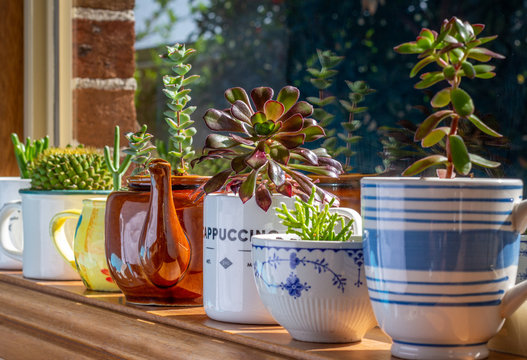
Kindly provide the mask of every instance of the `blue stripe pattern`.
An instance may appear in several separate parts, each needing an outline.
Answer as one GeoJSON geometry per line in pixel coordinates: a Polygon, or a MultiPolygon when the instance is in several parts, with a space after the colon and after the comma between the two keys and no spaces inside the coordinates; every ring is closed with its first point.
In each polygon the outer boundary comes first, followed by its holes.
{"type": "Polygon", "coordinates": [[[497,306],[501,304],[501,300],[495,300],[479,302],[470,302],[452,303],[442,302],[444,303],[438,302],[423,302],[401,301],[395,300],[381,299],[375,298],[370,296],[370,300],[376,302],[387,304],[404,305],[414,306],[429,307],[469,307],[492,306],[497,306]]]}
{"type": "Polygon", "coordinates": [[[398,344],[415,346],[432,347],[438,347],[442,348],[451,347],[468,347],[481,346],[486,344],[487,342],[474,343],[468,344],[439,344],[421,343],[407,342],[394,339],[392,339],[393,342],[398,344]]]}
{"type": "Polygon", "coordinates": [[[487,296],[500,295],[504,294],[504,290],[476,293],[459,293],[455,294],[435,293],[420,293],[404,292],[400,292],[384,290],[380,290],[369,287],[368,288],[369,291],[379,293],[392,295],[403,296],[410,296],[433,297],[459,297],[482,296],[487,296]]]}
{"type": "MultiPolygon", "coordinates": [[[[459,209],[453,210],[439,210],[417,209],[404,209],[384,208],[368,207],[364,207],[362,212],[381,212],[386,213],[386,212],[409,213],[415,213],[438,214],[459,214],[459,209]]],[[[511,215],[511,210],[505,211],[484,211],[486,210],[478,211],[479,210],[473,211],[467,210],[463,210],[463,214],[493,215],[511,215]]]]}
{"type": "Polygon", "coordinates": [[[418,223],[441,224],[470,224],[493,225],[497,225],[508,226],[512,224],[511,221],[494,221],[472,220],[462,220],[454,219],[450,220],[438,219],[415,219],[403,217],[403,218],[384,217],[364,216],[364,220],[379,221],[388,221],[399,222],[418,223]]]}
{"type": "Polygon", "coordinates": [[[519,242],[520,235],[511,231],[491,230],[466,230],[462,232],[441,230],[428,231],[424,230],[394,230],[365,228],[363,241],[365,260],[365,265],[376,268],[407,270],[430,271],[492,271],[518,264],[519,242]]]}
{"type": "Polygon", "coordinates": [[[406,188],[411,189],[453,189],[486,190],[522,190],[524,186],[520,185],[501,185],[496,186],[492,185],[483,185],[475,186],[470,184],[464,185],[465,184],[453,185],[421,185],[399,184],[390,184],[386,183],[372,184],[363,183],[361,188],[383,188],[402,189],[406,188]]]}
{"type": "Polygon", "coordinates": [[[508,276],[496,279],[485,280],[464,282],[433,282],[411,281],[391,280],[375,278],[366,275],[366,279],[369,281],[397,284],[414,285],[422,285],[445,286],[464,286],[479,285],[497,283],[506,281],[510,280],[508,276]]]}
{"type": "Polygon", "coordinates": [[[410,201],[433,202],[460,202],[464,203],[469,202],[489,202],[510,203],[514,202],[514,198],[435,198],[425,197],[421,198],[417,197],[401,197],[381,196],[363,195],[362,198],[364,200],[387,201],[410,201]]]}

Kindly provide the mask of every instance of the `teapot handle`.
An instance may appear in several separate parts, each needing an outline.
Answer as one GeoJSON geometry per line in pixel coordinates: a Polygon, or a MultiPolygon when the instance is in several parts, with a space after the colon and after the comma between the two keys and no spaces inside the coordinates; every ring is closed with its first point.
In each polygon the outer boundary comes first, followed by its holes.
{"type": "Polygon", "coordinates": [[[50,222],[49,228],[50,236],[57,250],[62,257],[76,270],[74,252],[72,248],[71,243],[67,238],[64,229],[65,222],[70,219],[79,219],[82,211],[75,209],[70,209],[68,210],[62,211],[54,215],[50,222]]]}

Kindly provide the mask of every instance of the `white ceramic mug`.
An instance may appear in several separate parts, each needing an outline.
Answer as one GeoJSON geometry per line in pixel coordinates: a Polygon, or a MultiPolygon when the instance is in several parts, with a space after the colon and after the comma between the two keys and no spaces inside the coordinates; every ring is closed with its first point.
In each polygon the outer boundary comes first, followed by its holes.
{"type": "MultiPolygon", "coordinates": [[[[30,179],[22,179],[19,177],[0,177],[0,207],[6,206],[7,203],[20,200],[19,189],[28,188],[30,185],[30,179]]],[[[17,248],[21,246],[22,242],[22,229],[20,212],[13,212],[6,222],[4,227],[0,231],[0,237],[9,236],[13,239],[17,248]]],[[[7,270],[18,270],[22,269],[22,265],[21,261],[12,258],[0,251],[0,269],[7,270]]]]}
{"type": "MultiPolygon", "coordinates": [[[[23,228],[23,248],[17,246],[11,236],[2,237],[0,243],[3,252],[12,258],[23,262],[23,275],[28,278],[50,280],[79,280],[80,278],[76,271],[59,255],[49,235],[49,224],[53,215],[61,211],[72,208],[81,208],[83,199],[105,196],[109,191],[93,191],[59,190],[45,191],[24,189],[19,191],[22,199],[21,204],[13,204],[0,211],[0,219],[4,220],[0,225],[0,229],[5,228],[5,221],[18,210],[22,210],[23,228]]],[[[73,233],[75,229],[75,224],[66,224],[65,231],[69,234],[68,238],[73,239],[73,233]]]]}

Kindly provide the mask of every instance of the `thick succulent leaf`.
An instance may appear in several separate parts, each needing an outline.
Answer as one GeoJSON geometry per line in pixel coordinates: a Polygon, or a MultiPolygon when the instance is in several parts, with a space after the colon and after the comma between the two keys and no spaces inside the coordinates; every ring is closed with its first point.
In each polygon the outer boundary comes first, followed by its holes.
{"type": "Polygon", "coordinates": [[[271,158],[279,163],[286,165],[288,164],[290,156],[290,154],[289,150],[285,147],[281,145],[274,145],[270,150],[270,154],[271,158]]]}
{"type": "Polygon", "coordinates": [[[428,38],[429,40],[433,41],[435,40],[435,36],[433,31],[427,28],[423,28],[420,32],[419,36],[428,38]]]}
{"type": "Polygon", "coordinates": [[[264,110],[264,105],[267,101],[272,99],[274,92],[272,88],[266,87],[257,87],[259,88],[254,88],[251,92],[251,97],[255,106],[257,111],[259,111],[263,112],[264,110]]]}
{"type": "Polygon", "coordinates": [[[416,76],[418,72],[424,68],[427,65],[431,63],[435,62],[435,58],[432,56],[428,56],[419,61],[411,70],[410,74],[410,78],[412,78],[416,76]]]}
{"type": "Polygon", "coordinates": [[[448,117],[452,116],[455,113],[451,110],[442,110],[434,113],[427,117],[423,122],[418,128],[415,134],[414,141],[421,141],[425,137],[443,120],[448,117]]]}
{"type": "Polygon", "coordinates": [[[424,89],[436,84],[436,83],[445,79],[445,75],[441,72],[433,72],[431,73],[427,73],[422,75],[422,80],[413,86],[417,89],[424,89]]]}
{"type": "Polygon", "coordinates": [[[231,107],[231,113],[236,119],[240,120],[249,124],[251,124],[251,117],[253,114],[252,110],[251,110],[247,104],[240,100],[238,100],[234,102],[234,103],[231,107]]]}
{"type": "Polygon", "coordinates": [[[337,134],[338,138],[347,143],[352,144],[356,143],[358,141],[363,137],[359,136],[350,136],[347,134],[339,133],[337,134]]]}
{"type": "Polygon", "coordinates": [[[231,168],[236,174],[240,173],[246,169],[247,167],[247,165],[245,161],[246,155],[240,155],[242,156],[238,156],[231,160],[231,168]]]}
{"type": "Polygon", "coordinates": [[[473,35],[473,31],[471,25],[467,23],[463,23],[461,20],[456,18],[455,21],[455,26],[459,35],[460,35],[461,39],[465,42],[469,41],[473,35]]]}
{"type": "Polygon", "coordinates": [[[220,190],[223,186],[231,174],[233,170],[229,169],[221,172],[217,174],[207,181],[208,182],[204,185],[204,189],[205,193],[209,194],[216,191],[220,190]]]}
{"type": "Polygon", "coordinates": [[[292,197],[293,195],[293,187],[291,183],[290,181],[286,182],[280,186],[275,189],[279,192],[279,193],[288,197],[292,197]]]}
{"type": "Polygon", "coordinates": [[[275,129],[276,124],[272,121],[269,120],[262,123],[256,123],[254,126],[254,131],[255,129],[257,135],[264,136],[266,136],[272,133],[275,129]]]}
{"type": "Polygon", "coordinates": [[[238,143],[239,143],[251,146],[252,145],[254,145],[254,141],[253,141],[250,139],[239,136],[235,134],[231,134],[230,137],[235,141],[238,143]]]}
{"type": "Polygon", "coordinates": [[[281,103],[277,101],[273,100],[268,100],[264,105],[264,112],[267,119],[270,120],[275,121],[280,118],[283,114],[285,110],[284,109],[284,105],[281,103]]]}
{"type": "Polygon", "coordinates": [[[502,135],[495,131],[480,120],[476,115],[472,114],[473,115],[467,116],[468,120],[472,122],[477,128],[486,134],[495,137],[502,137],[502,135]]]}
{"type": "Polygon", "coordinates": [[[486,73],[476,74],[476,77],[479,78],[486,79],[490,79],[496,76],[496,73],[492,72],[490,72],[486,73]]]}
{"type": "Polygon", "coordinates": [[[285,173],[281,167],[275,162],[271,159],[268,163],[267,172],[269,179],[278,187],[282,186],[284,184],[285,180],[285,173]]]}
{"type": "Polygon", "coordinates": [[[476,74],[481,74],[491,72],[495,70],[495,66],[483,64],[473,65],[476,74]]]}
{"type": "Polygon", "coordinates": [[[470,161],[474,164],[482,167],[489,168],[495,168],[500,166],[501,164],[498,162],[492,161],[484,158],[475,154],[473,154],[469,153],[470,161]]]}
{"type": "Polygon", "coordinates": [[[467,61],[463,61],[461,65],[462,68],[465,75],[466,76],[469,78],[474,78],[476,74],[476,71],[471,63],[467,61]]]}
{"type": "Polygon", "coordinates": [[[417,45],[422,48],[427,50],[430,49],[431,45],[432,45],[433,41],[426,37],[422,36],[418,36],[416,40],[417,45]]]}
{"type": "Polygon", "coordinates": [[[331,167],[334,168],[334,172],[340,174],[343,172],[343,168],[341,163],[329,157],[319,157],[318,159],[319,165],[326,165],[331,167]]]}
{"type": "Polygon", "coordinates": [[[284,111],[287,111],[297,102],[300,95],[300,92],[297,87],[289,86],[290,85],[283,87],[280,91],[277,97],[277,101],[283,104],[284,107],[284,111]]]}
{"type": "Polygon", "coordinates": [[[288,149],[292,149],[297,147],[303,144],[306,137],[307,136],[303,133],[292,134],[284,133],[280,133],[275,135],[273,139],[279,142],[288,149]]]}
{"type": "Polygon", "coordinates": [[[319,148],[312,150],[319,158],[319,162],[321,158],[330,158],[330,156],[326,149],[321,147],[322,148],[319,148]]]}
{"type": "Polygon", "coordinates": [[[491,60],[493,58],[502,59],[506,58],[502,55],[494,52],[488,49],[484,48],[477,47],[469,50],[468,55],[468,57],[483,62],[487,62],[491,60]]]}
{"type": "Polygon", "coordinates": [[[304,142],[310,142],[321,138],[325,136],[326,135],[322,127],[321,127],[317,125],[313,125],[315,126],[310,126],[304,127],[301,131],[301,133],[305,134],[305,138],[304,142]]]}
{"type": "Polygon", "coordinates": [[[322,124],[329,124],[335,116],[335,115],[328,113],[327,111],[322,108],[314,108],[312,116],[315,118],[322,124]]]}
{"type": "Polygon", "coordinates": [[[445,88],[436,93],[431,100],[431,103],[432,107],[439,108],[446,106],[450,103],[450,88],[445,88]]]}
{"type": "Polygon", "coordinates": [[[328,96],[322,99],[321,99],[317,97],[307,97],[306,100],[310,103],[316,106],[320,107],[324,107],[335,102],[336,98],[335,96],[328,96]]]}
{"type": "Polygon", "coordinates": [[[299,101],[294,105],[287,111],[283,115],[279,120],[284,121],[293,115],[298,113],[299,114],[305,118],[313,113],[313,106],[307,102],[303,101],[299,101]]]}
{"type": "Polygon", "coordinates": [[[469,156],[468,151],[461,136],[457,135],[450,135],[449,138],[452,160],[456,172],[462,175],[466,175],[470,172],[471,168],[471,161],[469,156]]]}
{"type": "Polygon", "coordinates": [[[313,78],[309,79],[313,86],[319,90],[324,90],[331,86],[332,82],[331,80],[322,79],[316,78],[313,78]]]}
{"type": "Polygon", "coordinates": [[[451,101],[453,106],[456,113],[463,117],[466,117],[472,115],[474,111],[474,105],[472,100],[469,94],[460,88],[455,88],[451,90],[451,101]]]}
{"type": "Polygon", "coordinates": [[[300,148],[292,151],[292,152],[301,156],[302,160],[303,160],[312,165],[318,166],[319,164],[318,160],[318,156],[312,151],[308,149],[304,148],[300,148]]]}
{"type": "Polygon", "coordinates": [[[421,142],[422,147],[427,148],[425,147],[430,147],[436,144],[442,140],[445,136],[449,134],[450,128],[448,127],[440,127],[433,130],[426,136],[424,138],[421,142]]]}
{"type": "Polygon", "coordinates": [[[240,121],[235,119],[228,114],[224,112],[214,109],[209,109],[204,116],[204,120],[206,124],[211,130],[218,131],[224,131],[245,132],[245,129],[240,121]]]}
{"type": "Polygon", "coordinates": [[[270,207],[272,203],[272,199],[270,191],[267,188],[264,184],[262,184],[258,186],[258,187],[255,194],[255,198],[256,202],[261,209],[267,212],[270,207]]]}
{"type": "Polygon", "coordinates": [[[240,187],[239,194],[239,196],[243,203],[245,203],[254,195],[256,188],[256,183],[259,171],[259,169],[252,171],[243,182],[240,187]]]}
{"type": "Polygon", "coordinates": [[[251,168],[256,169],[260,168],[266,164],[268,160],[266,155],[263,151],[256,149],[249,157],[245,159],[246,164],[250,166],[251,168]]]}
{"type": "Polygon", "coordinates": [[[304,125],[304,120],[300,114],[295,114],[283,122],[281,129],[282,132],[296,132],[301,130],[304,125]]]}
{"type": "Polygon", "coordinates": [[[315,174],[327,176],[335,178],[339,175],[332,166],[314,166],[299,164],[290,164],[289,166],[294,169],[312,173],[315,174]]]}
{"type": "Polygon", "coordinates": [[[225,97],[229,103],[233,104],[238,100],[242,101],[248,105],[250,108],[250,104],[248,96],[246,92],[243,88],[238,87],[234,87],[234,88],[227,89],[224,93],[225,97]]]}
{"type": "Polygon", "coordinates": [[[485,26],[484,24],[472,24],[473,31],[475,36],[479,35],[480,33],[484,30],[485,26]]]}
{"type": "Polygon", "coordinates": [[[216,149],[224,149],[232,147],[238,144],[237,143],[237,142],[229,137],[230,136],[226,136],[218,134],[212,134],[208,135],[205,141],[205,148],[216,149]]]}
{"type": "Polygon", "coordinates": [[[427,157],[426,157],[415,162],[406,169],[402,174],[404,176],[413,176],[420,173],[429,167],[446,163],[448,160],[448,158],[442,155],[432,155],[427,157]]]}
{"type": "Polygon", "coordinates": [[[264,113],[259,111],[258,111],[251,116],[251,123],[254,125],[258,123],[263,123],[268,120],[267,119],[264,113]]]}
{"type": "Polygon", "coordinates": [[[418,46],[416,42],[407,42],[394,47],[394,51],[401,54],[417,54],[422,52],[425,50],[418,46]]]}
{"type": "Polygon", "coordinates": [[[492,35],[494,36],[483,37],[478,39],[479,41],[479,45],[481,45],[489,42],[495,40],[498,36],[496,35],[492,35]]]}

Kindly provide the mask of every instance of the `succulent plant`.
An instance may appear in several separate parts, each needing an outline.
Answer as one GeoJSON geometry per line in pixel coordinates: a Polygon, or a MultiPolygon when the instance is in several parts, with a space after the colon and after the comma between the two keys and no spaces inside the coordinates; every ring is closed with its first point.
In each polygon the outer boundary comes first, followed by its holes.
{"type": "Polygon", "coordinates": [[[196,132],[195,128],[191,126],[194,122],[190,117],[197,107],[193,106],[187,107],[191,99],[190,94],[191,90],[186,87],[199,78],[199,75],[184,76],[192,69],[190,64],[185,63],[196,51],[191,48],[186,48],[184,44],[174,44],[176,45],[167,47],[167,53],[160,55],[164,60],[170,64],[175,75],[165,75],[163,78],[164,87],[163,91],[169,100],[167,103],[169,110],[164,113],[166,121],[169,127],[169,136],[168,147],[166,150],[167,156],[167,160],[171,163],[173,171],[176,175],[183,175],[187,174],[190,160],[194,157],[195,153],[192,147],[193,136],[196,132]]]}
{"type": "Polygon", "coordinates": [[[136,168],[132,172],[131,176],[141,173],[146,172],[149,164],[152,159],[152,152],[156,149],[155,146],[151,144],[151,140],[154,136],[147,132],[147,126],[145,123],[138,132],[134,133],[130,132],[125,135],[129,142],[129,147],[124,149],[123,151],[127,156],[130,156],[132,163],[136,164],[136,168]]]}
{"type": "Polygon", "coordinates": [[[488,168],[499,167],[499,163],[485,159],[478,155],[469,153],[463,139],[458,133],[460,122],[467,121],[471,123],[484,133],[493,137],[498,137],[502,136],[484,123],[480,118],[475,115],[475,107],[472,99],[468,93],[459,87],[463,78],[476,78],[489,79],[495,76],[494,66],[486,64],[475,64],[475,62],[487,62],[494,58],[503,59],[503,56],[480,46],[495,39],[498,36],[476,37],[485,29],[483,24],[472,24],[454,17],[444,20],[439,33],[426,28],[422,29],[416,41],[404,43],[394,48],[396,52],[404,54],[417,54],[420,60],[411,70],[410,77],[414,77],[424,68],[433,63],[438,65],[439,71],[426,72],[420,76],[421,80],[414,85],[416,89],[426,89],[441,81],[446,81],[449,85],[435,94],[432,98],[430,104],[437,110],[425,119],[418,128],[414,139],[421,142],[422,147],[429,147],[439,144],[445,147],[445,155],[431,155],[417,161],[404,170],[403,175],[411,176],[419,173],[431,166],[446,165],[446,169],[438,169],[438,176],[446,178],[454,177],[454,172],[466,176],[471,170],[473,164],[488,168]],[[437,127],[448,118],[451,122],[446,126],[437,127]]]}
{"type": "MultiPolygon", "coordinates": [[[[266,212],[271,204],[271,192],[277,192],[290,197],[296,194],[308,198],[314,185],[311,179],[300,171],[336,177],[343,171],[340,163],[332,159],[325,149],[311,150],[301,147],[304,143],[316,140],[324,136],[326,132],[312,119],[307,117],[312,114],[312,106],[304,101],[297,102],[300,90],[291,86],[285,86],[278,94],[276,100],[273,100],[274,91],[268,87],[258,87],[251,91],[252,106],[245,90],[239,87],[228,89],[225,93],[225,97],[231,105],[230,109],[223,110],[209,109],[204,116],[205,123],[212,131],[225,132],[229,134],[210,134],[207,138],[203,153],[194,163],[210,159],[225,158],[230,160],[230,168],[215,175],[205,184],[203,189],[205,193],[211,193],[225,187],[237,193],[244,203],[254,196],[258,205],[266,212]]],[[[328,201],[334,196],[315,186],[318,201],[328,201]]]]}
{"type": "Polygon", "coordinates": [[[110,172],[106,165],[103,154],[96,150],[91,148],[78,147],[78,148],[66,147],[68,148],[50,148],[46,150],[38,156],[30,168],[31,180],[31,188],[37,190],[108,190],[112,188],[112,177],[110,172]]]}
{"type": "Polygon", "coordinates": [[[327,241],[348,241],[353,234],[353,219],[349,219],[347,223],[344,216],[336,213],[331,214],[329,211],[334,199],[322,206],[315,202],[315,189],[313,189],[311,195],[306,202],[297,197],[295,200],[295,210],[289,210],[283,202],[280,207],[275,209],[278,217],[282,220],[282,224],[287,227],[286,233],[298,235],[302,240],[327,241]],[[340,230],[337,234],[335,230],[337,226],[340,226],[340,230]]]}
{"type": "Polygon", "coordinates": [[[24,179],[30,179],[30,173],[29,169],[34,160],[45,150],[49,147],[49,136],[33,141],[27,136],[25,144],[20,141],[16,133],[12,133],[11,138],[14,148],[14,153],[16,158],[20,173],[20,177],[24,179]]]}

